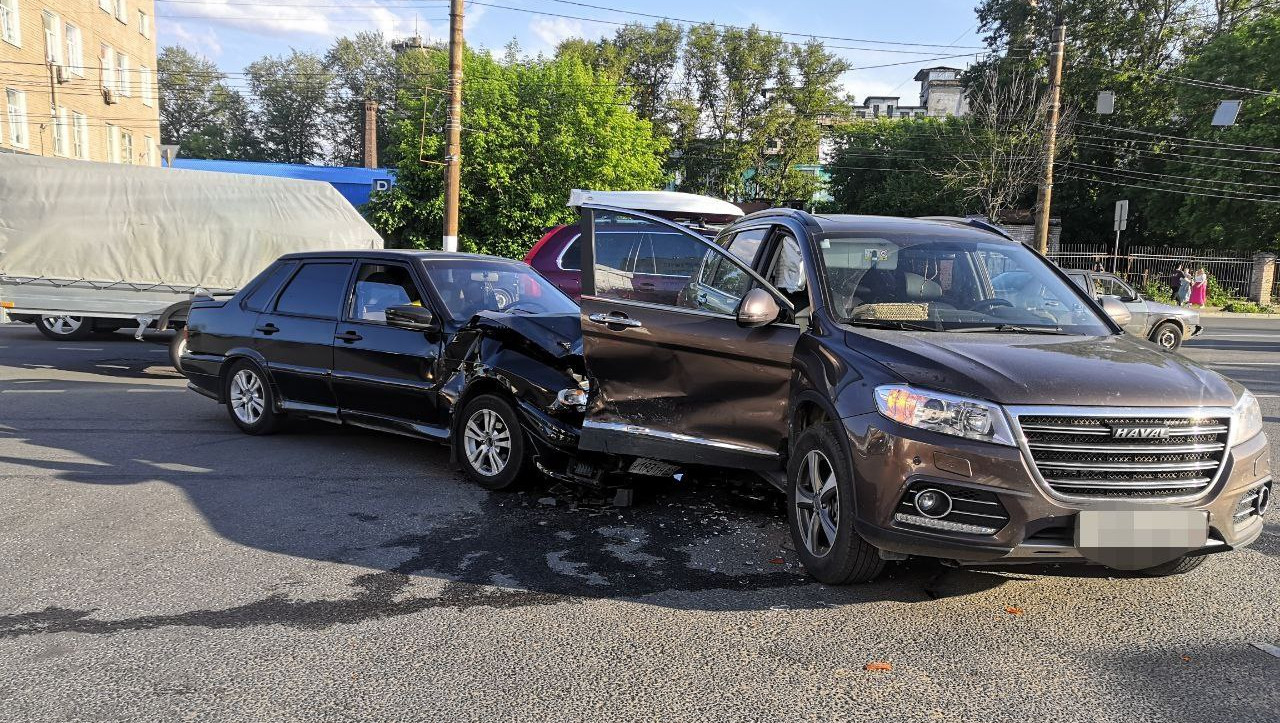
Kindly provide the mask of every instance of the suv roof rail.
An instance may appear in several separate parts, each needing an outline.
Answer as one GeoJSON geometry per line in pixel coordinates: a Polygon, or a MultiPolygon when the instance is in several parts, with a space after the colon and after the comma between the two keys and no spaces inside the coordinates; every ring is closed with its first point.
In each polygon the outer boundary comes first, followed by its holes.
{"type": "Polygon", "coordinates": [[[773,207],[753,212],[743,217],[745,219],[769,216],[787,216],[793,218],[810,227],[820,227],[813,215],[808,212],[801,209],[786,207],[773,207]]]}
{"type": "Polygon", "coordinates": [[[917,218],[921,220],[929,220],[969,226],[990,232],[1012,241],[1016,240],[1006,231],[1001,227],[987,220],[979,218],[951,216],[922,216],[917,218]]]}

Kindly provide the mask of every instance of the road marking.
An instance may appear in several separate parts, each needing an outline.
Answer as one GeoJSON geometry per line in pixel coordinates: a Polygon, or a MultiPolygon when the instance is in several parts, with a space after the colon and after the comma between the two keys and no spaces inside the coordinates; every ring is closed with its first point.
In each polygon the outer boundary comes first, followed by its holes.
{"type": "Polygon", "coordinates": [[[59,350],[78,351],[104,351],[104,348],[70,347],[55,347],[59,350]]]}
{"type": "Polygon", "coordinates": [[[0,390],[0,393],[61,393],[67,390],[59,389],[7,389],[3,390],[0,390]]]}
{"type": "Polygon", "coordinates": [[[161,392],[159,393],[167,392],[184,391],[180,389],[163,389],[141,388],[128,388],[125,392],[136,393],[154,393],[161,392]]]}
{"type": "Polygon", "coordinates": [[[1280,362],[1210,362],[1209,366],[1275,366],[1280,365],[1280,362]]]}
{"type": "Polygon", "coordinates": [[[1274,334],[1233,334],[1203,333],[1193,339],[1198,340],[1220,338],[1271,338],[1280,340],[1280,335],[1274,334]]]}
{"type": "Polygon", "coordinates": [[[1266,643],[1256,642],[1249,643],[1254,647],[1275,657],[1280,659],[1280,647],[1266,643]]]}

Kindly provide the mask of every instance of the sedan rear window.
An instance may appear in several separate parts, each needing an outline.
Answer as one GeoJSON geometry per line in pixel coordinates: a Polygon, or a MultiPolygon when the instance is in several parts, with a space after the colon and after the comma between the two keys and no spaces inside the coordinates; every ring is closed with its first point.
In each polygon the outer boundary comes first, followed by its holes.
{"type": "Polygon", "coordinates": [[[275,310],[279,313],[337,319],[342,306],[351,265],[344,263],[306,263],[302,267],[285,288],[277,302],[275,310]]]}

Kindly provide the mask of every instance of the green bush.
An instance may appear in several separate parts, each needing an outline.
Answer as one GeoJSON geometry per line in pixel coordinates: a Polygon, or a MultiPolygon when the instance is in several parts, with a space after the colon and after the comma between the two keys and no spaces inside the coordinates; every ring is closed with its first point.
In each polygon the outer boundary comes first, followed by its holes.
{"type": "Polygon", "coordinates": [[[1148,277],[1141,291],[1144,298],[1163,303],[1174,303],[1168,285],[1163,278],[1155,277],[1148,277]]]}
{"type": "Polygon", "coordinates": [[[1233,313],[1262,313],[1271,314],[1276,312],[1274,307],[1266,305],[1262,305],[1249,301],[1234,300],[1223,305],[1223,311],[1233,313]]]}
{"type": "Polygon", "coordinates": [[[1216,277],[1211,274],[1207,274],[1206,304],[1210,306],[1225,306],[1233,302],[1238,302],[1242,300],[1234,296],[1227,290],[1223,287],[1216,277]]]}

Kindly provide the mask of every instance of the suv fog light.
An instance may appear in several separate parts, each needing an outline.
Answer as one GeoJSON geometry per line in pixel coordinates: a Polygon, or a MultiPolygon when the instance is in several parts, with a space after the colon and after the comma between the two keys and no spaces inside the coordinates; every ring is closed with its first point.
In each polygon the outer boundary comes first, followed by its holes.
{"type": "Polygon", "coordinates": [[[930,488],[919,491],[914,498],[914,504],[917,511],[923,516],[934,519],[944,517],[952,510],[952,502],[950,496],[938,489],[930,488]]]}

